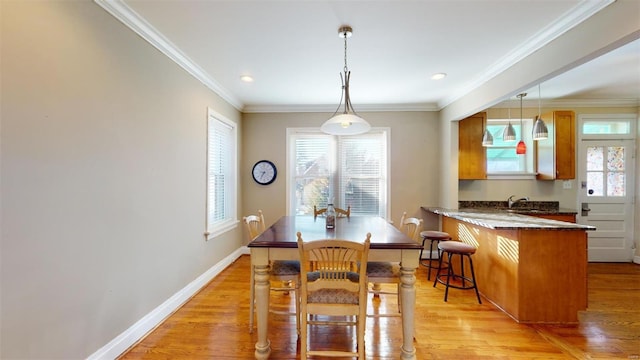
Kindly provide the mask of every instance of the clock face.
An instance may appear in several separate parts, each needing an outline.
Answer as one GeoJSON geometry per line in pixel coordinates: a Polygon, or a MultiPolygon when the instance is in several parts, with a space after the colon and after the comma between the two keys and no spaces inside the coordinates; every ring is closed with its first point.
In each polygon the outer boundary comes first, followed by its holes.
{"type": "Polygon", "coordinates": [[[253,168],[252,173],[253,178],[258,184],[265,185],[272,184],[270,183],[274,182],[277,174],[277,170],[275,165],[271,162],[267,160],[261,160],[256,163],[253,168]]]}

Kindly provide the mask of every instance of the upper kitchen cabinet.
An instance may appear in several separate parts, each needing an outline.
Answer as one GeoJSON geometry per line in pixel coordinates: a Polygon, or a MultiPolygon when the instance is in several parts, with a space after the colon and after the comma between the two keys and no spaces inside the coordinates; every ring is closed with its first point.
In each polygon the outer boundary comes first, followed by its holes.
{"type": "Polygon", "coordinates": [[[482,145],[482,138],[484,130],[484,125],[486,121],[486,112],[481,112],[459,121],[459,153],[458,158],[459,162],[458,167],[459,172],[458,179],[463,180],[486,179],[486,154],[485,149],[482,145]]]}
{"type": "Polygon", "coordinates": [[[572,111],[554,111],[548,113],[542,114],[542,118],[547,125],[549,134],[548,139],[536,141],[536,163],[537,179],[542,180],[557,180],[575,179],[575,173],[576,134],[575,120],[575,113],[572,111]]]}

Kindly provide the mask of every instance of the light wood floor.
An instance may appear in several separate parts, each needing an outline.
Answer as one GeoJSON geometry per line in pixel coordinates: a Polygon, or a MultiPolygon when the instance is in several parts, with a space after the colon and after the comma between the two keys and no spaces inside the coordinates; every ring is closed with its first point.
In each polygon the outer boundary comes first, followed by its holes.
{"type": "MultiPolygon", "coordinates": [[[[589,263],[588,268],[589,309],[581,314],[579,325],[526,325],[517,323],[486,300],[479,306],[473,291],[450,290],[448,302],[443,302],[443,286],[434,287],[426,278],[426,270],[422,267],[417,274],[416,341],[417,359],[640,359],[640,265],[629,264],[589,263]]],[[[121,359],[252,359],[257,335],[248,333],[249,285],[250,261],[249,256],[243,256],[226,269],[193,298],[121,357],[121,359]]],[[[366,332],[366,347],[367,359],[398,359],[401,340],[400,318],[368,318],[366,332]]],[[[270,314],[271,359],[296,359],[297,339],[293,317],[270,314]]],[[[332,328],[309,331],[315,342],[344,345],[351,331],[332,328]]],[[[381,300],[369,301],[369,312],[397,310],[395,296],[383,296],[381,300]]],[[[272,292],[271,300],[275,304],[291,303],[291,296],[272,292]]]]}

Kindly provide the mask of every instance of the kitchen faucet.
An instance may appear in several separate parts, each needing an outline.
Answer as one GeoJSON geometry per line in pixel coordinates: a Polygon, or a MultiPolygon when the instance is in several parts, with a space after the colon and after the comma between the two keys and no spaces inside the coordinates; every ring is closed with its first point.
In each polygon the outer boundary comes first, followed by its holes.
{"type": "Polygon", "coordinates": [[[508,198],[507,203],[508,201],[508,208],[512,208],[513,205],[519,203],[517,202],[525,201],[529,201],[529,199],[528,197],[524,197],[514,200],[512,199],[516,196],[514,195],[512,195],[508,198]]]}

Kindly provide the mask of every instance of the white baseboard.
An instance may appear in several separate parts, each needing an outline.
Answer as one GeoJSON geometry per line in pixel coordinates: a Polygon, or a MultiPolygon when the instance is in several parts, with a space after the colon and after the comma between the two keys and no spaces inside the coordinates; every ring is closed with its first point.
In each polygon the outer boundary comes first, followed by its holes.
{"type": "Polygon", "coordinates": [[[633,263],[638,264],[640,264],[640,256],[634,256],[633,261],[633,263]]]}
{"type": "Polygon", "coordinates": [[[204,273],[168,299],[163,303],[139,320],[129,328],[98,350],[89,356],[86,360],[104,360],[115,359],[144,336],[167,318],[171,314],[186,302],[202,288],[239,257],[243,254],[249,254],[249,249],[245,246],[238,249],[222,260],[214,265],[204,273]]]}

